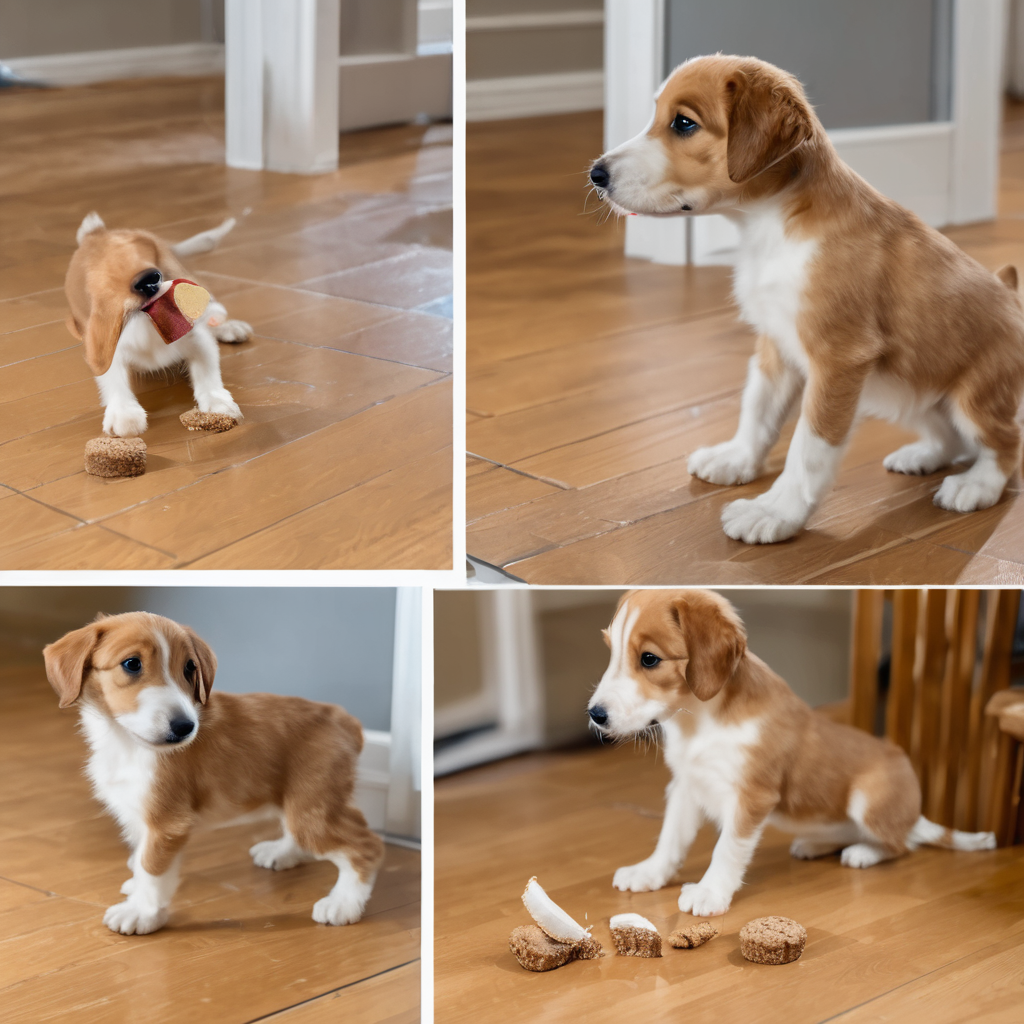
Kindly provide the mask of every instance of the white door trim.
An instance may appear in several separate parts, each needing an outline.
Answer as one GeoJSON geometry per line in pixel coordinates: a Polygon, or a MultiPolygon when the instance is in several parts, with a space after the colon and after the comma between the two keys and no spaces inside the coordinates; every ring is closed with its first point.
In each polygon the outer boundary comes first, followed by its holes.
{"type": "Polygon", "coordinates": [[[417,840],[420,836],[420,793],[422,788],[421,767],[422,664],[423,590],[418,587],[401,587],[396,589],[391,714],[389,777],[386,813],[386,832],[417,840]]]}

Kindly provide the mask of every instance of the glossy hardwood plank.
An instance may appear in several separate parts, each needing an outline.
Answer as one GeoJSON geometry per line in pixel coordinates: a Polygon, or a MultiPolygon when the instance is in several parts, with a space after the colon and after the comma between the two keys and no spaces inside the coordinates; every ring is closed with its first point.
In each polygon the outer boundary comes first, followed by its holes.
{"type": "Polygon", "coordinates": [[[253,841],[273,835],[273,826],[239,826],[194,836],[186,848],[182,881],[168,927],[148,937],[114,935],[101,923],[105,906],[121,899],[118,890],[128,871],[117,825],[92,798],[81,768],[87,754],[74,711],[60,711],[41,667],[40,642],[0,647],[0,823],[0,1002],[5,1022],[71,1021],[98,1024],[119,1020],[205,1024],[249,1021],[289,1010],[288,1020],[316,1021],[349,1011],[369,1021],[410,1021],[417,1018],[419,962],[419,854],[390,844],[364,920],[346,928],[321,927],[310,919],[312,904],[332,886],[336,873],[330,864],[317,863],[278,873],[256,868],[246,852],[253,841]]]}
{"type": "MultiPolygon", "coordinates": [[[[910,436],[885,422],[859,425],[832,492],[803,534],[770,553],[727,541],[716,521],[726,501],[763,493],[781,463],[777,449],[764,478],[744,487],[719,489],[688,478],[685,458],[698,446],[727,439],[735,428],[745,367],[755,340],[730,301],[728,268],[670,268],[623,257],[621,223],[587,215],[584,169],[601,150],[601,118],[596,112],[468,126],[468,239],[467,444],[471,453],[557,485],[560,492],[522,500],[522,483],[494,473],[480,502],[473,499],[484,478],[467,477],[468,552],[533,583],[892,583],[1017,582],[1024,577],[1024,510],[1016,477],[999,505],[985,512],[952,517],[929,502],[944,474],[909,480],[885,472],[881,460],[910,436]],[[532,153],[525,167],[516,154],[532,153]]],[[[1017,218],[1024,207],[1024,152],[1019,151],[1017,107],[1010,105],[1000,215],[996,222],[950,229],[949,236],[989,267],[1024,261],[1024,233],[1017,218]]]]}
{"type": "MultiPolygon", "coordinates": [[[[223,164],[223,80],[186,78],[113,83],[70,89],[10,92],[0,111],[0,238],[0,483],[88,525],[129,512],[205,480],[204,494],[228,503],[234,487],[244,491],[258,474],[259,459],[305,439],[314,450],[325,428],[451,374],[452,320],[445,304],[419,312],[421,277],[431,300],[451,293],[451,126],[404,126],[344,135],[338,172],[319,177],[236,171],[223,164]],[[257,336],[248,344],[221,346],[222,375],[246,415],[242,424],[224,435],[202,436],[184,431],[176,417],[194,403],[181,373],[140,379],[137,391],[150,416],[148,473],[133,480],[104,481],[85,475],[82,464],[84,442],[100,433],[102,410],[79,344],[66,329],[62,282],[81,218],[93,208],[113,227],[138,225],[179,241],[231,214],[239,223],[217,251],[190,259],[189,268],[235,316],[254,324],[257,336]],[[326,289],[315,283],[348,275],[360,287],[326,289]]],[[[109,530],[55,528],[44,515],[39,524],[5,523],[0,559],[24,568],[165,568],[167,546],[135,543],[109,530]],[[39,539],[48,529],[53,548],[39,539]]],[[[421,564],[451,564],[451,496],[440,477],[433,488],[391,500],[407,514],[392,515],[396,551],[409,552],[421,564]],[[421,502],[435,501],[428,517],[421,502]]],[[[236,507],[230,536],[223,527],[189,556],[195,558],[251,536],[269,524],[249,507],[236,507]]],[[[365,453],[386,474],[419,456],[365,435],[365,453]]],[[[289,562],[299,568],[324,568],[318,548],[308,536],[304,550],[291,545],[289,562]]],[[[450,432],[451,410],[432,405],[436,422],[413,425],[411,434],[450,432]]],[[[302,480],[294,480],[291,515],[323,502],[323,491],[303,496],[302,480]]],[[[160,528],[181,517],[175,529],[188,530],[192,512],[186,502],[172,502],[160,528]]],[[[247,569],[266,567],[261,549],[249,546],[247,569]]],[[[381,561],[383,552],[352,549],[353,560],[381,561]]],[[[333,494],[352,486],[338,475],[333,494]]],[[[384,558],[383,568],[406,568],[384,558]]]]}
{"type": "MultiPolygon", "coordinates": [[[[695,951],[666,950],[661,960],[641,960],[609,954],[599,960],[574,963],[544,975],[522,971],[506,947],[512,928],[529,920],[519,898],[526,880],[535,873],[559,905],[594,928],[594,934],[609,951],[608,917],[618,912],[641,912],[665,934],[684,920],[676,908],[677,886],[651,893],[627,894],[611,889],[613,869],[648,856],[656,840],[667,773],[656,753],[622,747],[522,757],[436,781],[436,835],[435,988],[438,1019],[448,1022],[527,1021],[552,1022],[585,1017],[594,1021],[706,1019],[761,1020],[768,1006],[783,1008],[786,1020],[801,1024],[829,1019],[914,985],[924,992],[930,979],[1002,944],[1009,965],[1024,947],[1023,898],[1016,880],[1024,864],[1021,847],[970,855],[928,849],[866,871],[845,870],[834,856],[807,863],[788,857],[788,837],[769,828],[730,912],[717,920],[723,934],[695,951]],[[749,964],[738,953],[738,930],[747,920],[768,914],[791,916],[808,928],[808,947],[800,960],[781,969],[749,964]]],[[[970,1019],[974,1005],[995,1005],[1011,988],[989,993],[992,970],[957,974],[958,990],[946,985],[948,1019],[970,1019]]],[[[695,881],[708,864],[714,835],[705,827],[679,877],[695,881]]],[[[907,1000],[893,1019],[920,1023],[932,1019],[907,1000]]]]}

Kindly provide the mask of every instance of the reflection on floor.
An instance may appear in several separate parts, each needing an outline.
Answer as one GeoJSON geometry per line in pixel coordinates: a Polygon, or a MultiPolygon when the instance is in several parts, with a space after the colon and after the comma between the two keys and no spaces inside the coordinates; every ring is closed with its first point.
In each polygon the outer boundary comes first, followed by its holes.
{"type": "Polygon", "coordinates": [[[150,80],[0,96],[0,404],[0,569],[287,568],[451,568],[451,126],[401,127],[343,135],[340,171],[313,177],[232,170],[223,166],[223,88],[220,79],[150,80]],[[147,474],[137,479],[108,481],[86,476],[82,468],[84,443],[101,431],[102,412],[79,345],[66,330],[62,283],[78,223],[93,208],[112,226],[145,227],[176,241],[234,214],[240,222],[216,252],[188,260],[188,269],[257,334],[249,344],[221,347],[223,378],[246,416],[240,427],[221,435],[190,435],[177,420],[193,401],[185,379],[151,378],[141,384],[141,400],[149,413],[147,474]]]}
{"type": "MultiPolygon", "coordinates": [[[[614,868],[646,858],[655,849],[667,772],[654,752],[626,746],[518,758],[436,781],[435,793],[435,984],[437,1019],[449,1024],[492,1021],[536,1024],[707,1021],[736,1024],[770,1020],[798,1024],[828,1020],[944,1024],[968,1020],[1018,1021],[1024,960],[1024,847],[972,854],[930,849],[863,871],[842,867],[835,856],[807,863],[788,857],[789,838],[769,828],[742,888],[725,916],[716,920],[722,934],[695,951],[666,948],[660,960],[608,955],[537,975],[521,969],[507,948],[511,929],[530,920],[519,898],[527,880],[535,874],[554,900],[590,927],[607,952],[612,948],[607,925],[611,914],[636,911],[651,920],[664,935],[692,918],[677,911],[678,886],[644,894],[621,894],[610,887],[614,868]],[[739,954],[738,931],[748,920],[767,915],[790,916],[806,927],[809,941],[801,959],[782,968],[749,964],[739,954]]],[[[682,881],[697,881],[709,863],[714,834],[705,826],[680,874],[682,881]]]]}
{"type": "Polygon", "coordinates": [[[39,647],[14,648],[0,647],[0,935],[0,1016],[8,1024],[136,1022],[140,1024],[237,1024],[267,1017],[289,1024],[342,1020],[412,1024],[419,1019],[420,953],[419,854],[390,844],[365,917],[357,925],[335,928],[312,922],[312,904],[330,888],[336,876],[333,866],[320,862],[277,873],[253,866],[247,852],[254,840],[274,837],[274,826],[241,826],[195,836],[186,848],[182,881],[168,927],[149,936],[116,936],[101,923],[105,907],[120,900],[119,887],[128,875],[126,853],[114,821],[90,795],[82,770],[87,754],[74,711],[59,711],[43,670],[39,647]]]}
{"type": "MultiPolygon", "coordinates": [[[[730,271],[725,267],[678,268],[624,259],[622,222],[603,220],[592,199],[584,216],[585,168],[601,152],[602,120],[599,112],[469,125],[468,140],[468,381],[467,553],[533,583],[913,583],[1024,583],[1024,508],[1017,476],[996,508],[966,516],[937,509],[930,503],[942,474],[917,479],[886,473],[880,461],[911,436],[885,423],[869,420],[859,427],[831,492],[803,534],[787,544],[753,547],[731,540],[722,532],[719,515],[726,502],[762,493],[782,467],[792,424],[774,451],[764,478],[744,487],[717,487],[688,477],[685,460],[696,447],[727,439],[734,432],[753,335],[738,319],[730,295],[730,271]]],[[[1012,105],[1007,115],[999,220],[949,231],[951,237],[992,270],[1010,261],[1024,267],[1024,105],[1012,105]]]]}

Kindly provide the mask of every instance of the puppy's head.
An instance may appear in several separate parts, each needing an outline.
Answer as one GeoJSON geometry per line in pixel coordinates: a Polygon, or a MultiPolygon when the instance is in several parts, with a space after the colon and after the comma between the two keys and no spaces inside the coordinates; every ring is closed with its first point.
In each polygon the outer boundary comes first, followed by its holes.
{"type": "Polygon", "coordinates": [[[91,212],[83,221],[77,233],[78,248],[72,257],[65,280],[65,292],[72,313],[66,322],[70,332],[83,342],[86,361],[94,375],[99,376],[108,370],[113,359],[118,339],[128,319],[157,294],[162,283],[185,275],[185,270],[165,242],[148,232],[136,230],[108,230],[99,215],[91,212]]]}
{"type": "Polygon", "coordinates": [[[200,723],[199,709],[207,700],[216,670],[216,658],[211,649],[192,630],[163,617],[141,611],[113,616],[99,616],[93,623],[69,633],[43,650],[48,679],[59,697],[61,708],[84,703],[109,716],[140,742],[155,748],[186,745],[196,737],[200,723]]]}
{"type": "MultiPolygon", "coordinates": [[[[770,168],[780,164],[821,129],[799,82],[786,72],[755,58],[718,55],[695,58],[675,69],[657,94],[655,115],[648,127],[633,139],[600,157],[591,170],[591,179],[600,194],[616,212],[660,216],[708,212],[729,207],[751,193],[747,184],[770,168]]],[[[767,189],[772,183],[760,180],[758,186],[767,189]]]]}
{"type": "Polygon", "coordinates": [[[609,665],[588,706],[592,724],[600,733],[616,737],[627,737],[670,718],[694,699],[704,702],[714,698],[732,678],[746,650],[746,633],[731,603],[711,591],[688,590],[684,591],[631,591],[621,599],[609,629],[602,632],[611,654],[609,665]]]}

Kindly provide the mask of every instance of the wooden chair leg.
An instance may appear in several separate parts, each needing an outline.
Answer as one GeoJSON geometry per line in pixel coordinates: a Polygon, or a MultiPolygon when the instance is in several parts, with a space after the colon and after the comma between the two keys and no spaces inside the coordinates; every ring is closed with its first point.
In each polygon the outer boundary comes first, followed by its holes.
{"type": "Polygon", "coordinates": [[[850,722],[855,726],[869,732],[874,732],[877,703],[877,677],[881,643],[884,602],[884,590],[860,590],[855,592],[851,643],[850,722]]]}

